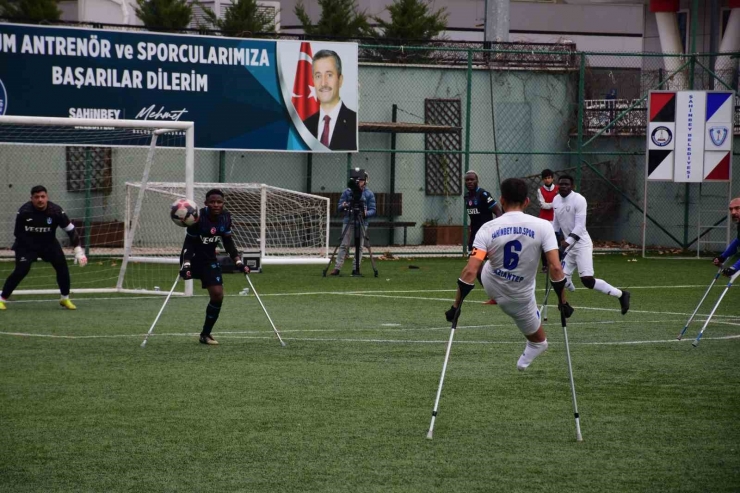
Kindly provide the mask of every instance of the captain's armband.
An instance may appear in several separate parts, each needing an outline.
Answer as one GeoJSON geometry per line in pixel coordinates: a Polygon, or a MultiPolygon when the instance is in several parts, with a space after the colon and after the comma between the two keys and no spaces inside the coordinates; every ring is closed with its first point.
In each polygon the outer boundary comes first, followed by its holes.
{"type": "Polygon", "coordinates": [[[486,259],[487,255],[487,252],[483,250],[477,248],[473,248],[473,249],[470,253],[470,257],[472,257],[478,259],[482,261],[486,259]]]}

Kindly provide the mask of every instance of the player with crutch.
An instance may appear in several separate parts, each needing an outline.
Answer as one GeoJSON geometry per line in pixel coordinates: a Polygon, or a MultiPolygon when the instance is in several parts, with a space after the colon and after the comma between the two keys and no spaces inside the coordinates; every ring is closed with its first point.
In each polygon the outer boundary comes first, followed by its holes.
{"type": "Polygon", "coordinates": [[[678,337],[678,341],[682,338],[696,314],[712,288],[721,275],[727,276],[730,280],[712,310],[710,314],[692,345],[696,347],[699,343],[704,331],[719,305],[729,289],[737,278],[740,271],[740,259],[730,267],[725,267],[725,262],[737,253],[740,248],[740,196],[731,200],[729,207],[729,211],[733,222],[737,224],[738,229],[737,236],[720,256],[713,259],[713,264],[719,269],[703,296],[678,337]]]}
{"type": "Polygon", "coordinates": [[[458,288],[454,304],[445,314],[448,321],[453,322],[432,416],[432,420],[427,437],[431,439],[453,338],[464,297],[473,289],[475,279],[483,262],[488,258],[482,269],[480,280],[490,299],[495,299],[502,310],[512,318],[527,340],[524,350],[517,362],[517,370],[524,371],[548,346],[547,338],[540,321],[540,315],[535,298],[535,286],[541,251],[545,252],[554,289],[558,296],[558,307],[566,318],[571,316],[573,310],[566,301],[564,292],[566,280],[560,263],[558,247],[553,228],[547,221],[523,213],[529,203],[527,185],[520,179],[510,178],[501,183],[501,202],[506,213],[482,226],[473,243],[473,249],[458,281],[458,288]]]}

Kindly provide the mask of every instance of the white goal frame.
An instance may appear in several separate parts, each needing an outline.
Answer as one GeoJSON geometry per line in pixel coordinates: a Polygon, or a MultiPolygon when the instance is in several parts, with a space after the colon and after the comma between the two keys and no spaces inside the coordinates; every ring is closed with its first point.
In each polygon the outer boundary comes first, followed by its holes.
{"type": "MultiPolygon", "coordinates": [[[[328,261],[329,255],[330,228],[331,212],[329,198],[259,183],[198,182],[190,185],[192,191],[196,186],[201,189],[221,188],[225,189],[260,190],[260,226],[259,247],[261,265],[323,265],[328,261]],[[301,196],[324,202],[326,211],[324,240],[320,256],[282,255],[270,255],[267,245],[267,200],[268,191],[282,192],[295,196],[301,196]]],[[[135,236],[138,217],[141,213],[141,196],[143,192],[170,195],[174,198],[183,197],[169,190],[181,188],[188,185],[181,182],[127,182],[125,223],[126,227],[124,231],[125,245],[124,258],[119,279],[119,285],[121,285],[128,262],[151,263],[179,265],[179,257],[137,256],[130,254],[135,236]],[[131,218],[132,189],[138,189],[137,202],[131,218]]],[[[192,193],[188,197],[186,192],[185,198],[192,199],[192,193]]]]}
{"type": "MultiPolygon", "coordinates": [[[[178,121],[168,122],[140,120],[95,119],[81,118],[41,117],[20,116],[0,116],[0,125],[21,125],[75,127],[90,128],[130,128],[147,129],[153,131],[142,180],[137,204],[140,209],[143,198],[156,147],[156,142],[159,135],[176,131],[185,132],[185,167],[184,178],[186,198],[193,200],[194,190],[194,122],[178,121]]],[[[166,294],[155,290],[127,289],[123,288],[121,283],[125,269],[124,261],[119,274],[119,280],[115,288],[72,288],[70,293],[116,293],[155,294],[159,295],[166,294]]],[[[20,289],[13,292],[14,295],[34,294],[59,294],[58,289],[20,289]]],[[[193,292],[193,280],[185,281],[184,292],[175,294],[190,296],[193,292]]],[[[47,144],[42,142],[32,145],[80,145],[76,142],[47,144]]],[[[125,240],[124,244],[130,251],[132,236],[125,240]]],[[[135,233],[136,223],[131,227],[128,223],[126,229],[132,228],[135,233]]],[[[10,142],[6,142],[1,145],[17,145],[10,142]]],[[[118,147],[112,144],[107,147],[118,147]]]]}

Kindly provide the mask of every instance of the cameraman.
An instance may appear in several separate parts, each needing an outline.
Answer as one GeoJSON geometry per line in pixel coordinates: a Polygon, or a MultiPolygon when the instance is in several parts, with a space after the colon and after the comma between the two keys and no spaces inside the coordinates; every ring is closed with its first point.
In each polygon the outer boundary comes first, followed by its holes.
{"type": "MultiPolygon", "coordinates": [[[[338,276],[345,260],[351,239],[355,234],[355,212],[358,216],[358,220],[363,220],[364,229],[368,228],[368,218],[376,215],[376,201],[373,192],[366,188],[368,178],[368,174],[360,169],[352,173],[350,180],[350,186],[341,195],[338,205],[338,212],[345,212],[343,222],[344,234],[341,241],[335,267],[329,275],[338,276]]],[[[364,236],[360,231],[359,238],[359,258],[355,260],[357,266],[353,271],[353,275],[356,274],[361,261],[364,236]]]]}

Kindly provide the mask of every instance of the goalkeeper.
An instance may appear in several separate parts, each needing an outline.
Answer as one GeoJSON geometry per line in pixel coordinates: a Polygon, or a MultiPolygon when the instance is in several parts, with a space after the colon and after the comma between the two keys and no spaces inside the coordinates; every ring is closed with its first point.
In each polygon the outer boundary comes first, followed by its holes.
{"type": "Polygon", "coordinates": [[[74,226],[63,209],[58,205],[48,200],[48,193],[45,187],[39,185],[31,188],[31,200],[23,205],[17,212],[14,234],[15,241],[12,247],[15,253],[15,268],[5,282],[0,297],[0,310],[6,310],[5,303],[20,283],[30,272],[32,263],[39,259],[51,263],[56,272],[56,278],[61,294],[60,305],[69,310],[75,310],[76,306],[70,301],[69,296],[71,284],[69,270],[63,250],[55,235],[57,228],[62,228],[68,235],[74,248],[75,262],[84,267],[87,263],[87,259],[80,245],[80,238],[74,226]]]}
{"type": "Polygon", "coordinates": [[[181,267],[180,276],[185,280],[200,279],[203,290],[207,288],[210,298],[206,310],[206,317],[200,337],[200,343],[210,345],[218,345],[217,341],[212,337],[211,332],[219,316],[223,300],[223,288],[222,269],[217,260],[216,251],[216,244],[220,241],[228,254],[233,260],[239,271],[249,274],[249,269],[242,261],[232,238],[232,225],[230,213],[224,209],[224,193],[218,189],[211,189],[206,194],[205,207],[200,209],[198,221],[187,229],[186,236],[180,258],[181,267]]]}
{"type": "MultiPolygon", "coordinates": [[[[736,239],[732,241],[725,251],[718,257],[713,260],[714,265],[718,267],[722,265],[726,260],[736,254],[740,248],[740,197],[732,199],[729,205],[729,209],[732,219],[738,226],[738,230],[736,239]]],[[[737,273],[740,268],[740,259],[733,265],[722,270],[722,274],[727,277],[731,277],[737,273]]]]}

